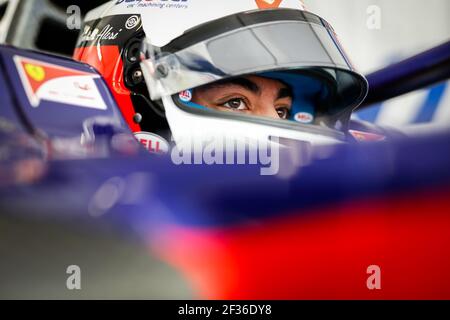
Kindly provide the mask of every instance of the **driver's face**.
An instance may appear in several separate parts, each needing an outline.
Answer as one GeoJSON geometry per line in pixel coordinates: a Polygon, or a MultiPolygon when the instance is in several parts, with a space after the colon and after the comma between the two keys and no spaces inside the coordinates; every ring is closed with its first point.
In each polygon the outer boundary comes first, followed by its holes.
{"type": "Polygon", "coordinates": [[[278,119],[289,119],[292,103],[292,92],[290,88],[282,82],[277,80],[256,76],[247,76],[245,77],[221,81],[195,89],[193,95],[193,102],[209,108],[221,111],[238,112],[252,115],[268,117],[278,119]]]}

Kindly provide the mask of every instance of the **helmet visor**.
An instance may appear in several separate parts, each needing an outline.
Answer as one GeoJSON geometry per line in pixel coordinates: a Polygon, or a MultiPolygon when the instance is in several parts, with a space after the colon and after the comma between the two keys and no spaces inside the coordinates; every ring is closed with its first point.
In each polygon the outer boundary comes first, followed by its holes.
{"type": "Polygon", "coordinates": [[[367,92],[367,83],[363,76],[355,72],[339,43],[332,29],[324,20],[310,13],[293,10],[269,10],[269,12],[259,11],[244,13],[231,17],[228,24],[223,20],[212,22],[190,31],[163,49],[149,47],[148,58],[143,61],[142,66],[151,97],[155,100],[227,78],[270,71],[293,70],[312,68],[324,68],[348,75],[335,78],[335,90],[341,94],[348,94],[345,107],[355,107],[361,103],[367,92]],[[219,23],[222,27],[221,33],[213,35],[211,29],[220,29],[219,23]]]}

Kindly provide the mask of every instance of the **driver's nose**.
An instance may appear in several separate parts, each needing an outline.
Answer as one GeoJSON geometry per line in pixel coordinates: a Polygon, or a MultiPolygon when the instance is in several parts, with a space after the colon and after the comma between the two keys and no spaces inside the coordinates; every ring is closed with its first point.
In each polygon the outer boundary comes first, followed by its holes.
{"type": "Polygon", "coordinates": [[[257,101],[259,102],[255,105],[257,106],[254,111],[254,114],[258,116],[266,117],[276,119],[280,119],[279,115],[276,109],[274,104],[269,102],[262,99],[261,100],[263,101],[257,101]]]}

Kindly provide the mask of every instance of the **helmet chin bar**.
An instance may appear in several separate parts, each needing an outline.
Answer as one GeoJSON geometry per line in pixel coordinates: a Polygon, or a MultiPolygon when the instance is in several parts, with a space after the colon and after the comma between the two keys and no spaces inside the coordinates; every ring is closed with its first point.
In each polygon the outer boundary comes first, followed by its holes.
{"type": "Polygon", "coordinates": [[[239,119],[234,119],[203,114],[197,114],[183,109],[178,106],[173,97],[164,97],[162,101],[164,105],[167,119],[174,141],[177,145],[194,141],[201,143],[210,141],[213,139],[221,139],[225,138],[237,141],[251,141],[255,142],[264,141],[266,142],[274,138],[277,138],[309,143],[312,147],[317,146],[327,146],[345,143],[346,139],[345,135],[337,132],[334,138],[327,127],[323,129],[324,135],[316,132],[301,131],[293,125],[292,129],[279,127],[261,122],[250,121],[244,116],[239,119]]]}
{"type": "Polygon", "coordinates": [[[161,101],[153,101],[147,98],[145,94],[132,93],[132,95],[140,99],[149,108],[159,117],[163,119],[167,118],[166,117],[164,108],[161,101]]]}

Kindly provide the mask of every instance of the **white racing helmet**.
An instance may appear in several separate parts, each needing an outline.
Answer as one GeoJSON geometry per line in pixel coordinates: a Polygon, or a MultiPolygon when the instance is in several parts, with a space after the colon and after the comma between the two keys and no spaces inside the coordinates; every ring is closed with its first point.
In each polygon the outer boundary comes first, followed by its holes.
{"type": "MultiPolygon", "coordinates": [[[[368,86],[366,79],[354,69],[339,42],[331,26],[322,18],[305,10],[301,0],[229,0],[225,1],[195,0],[115,0],[95,10],[88,15],[86,28],[78,44],[76,58],[92,64],[100,55],[101,50],[112,45],[117,45],[121,62],[117,68],[123,68],[120,74],[125,80],[116,79],[118,72],[109,71],[104,76],[118,96],[120,89],[128,89],[133,99],[122,99],[121,109],[133,130],[138,134],[146,132],[172,138],[178,144],[189,138],[208,140],[212,137],[224,137],[241,140],[246,138],[259,140],[274,137],[291,139],[315,145],[346,142],[348,138],[348,125],[351,114],[361,103],[367,94],[368,86]],[[277,119],[234,112],[219,111],[197,103],[192,99],[197,88],[251,75],[277,80],[289,87],[292,95],[292,104],[287,119],[277,119]],[[163,134],[164,125],[157,125],[151,114],[167,124],[170,136],[163,134]],[[109,34],[103,28],[110,26],[109,34]]],[[[93,63],[102,72],[105,66],[93,63]]]]}

